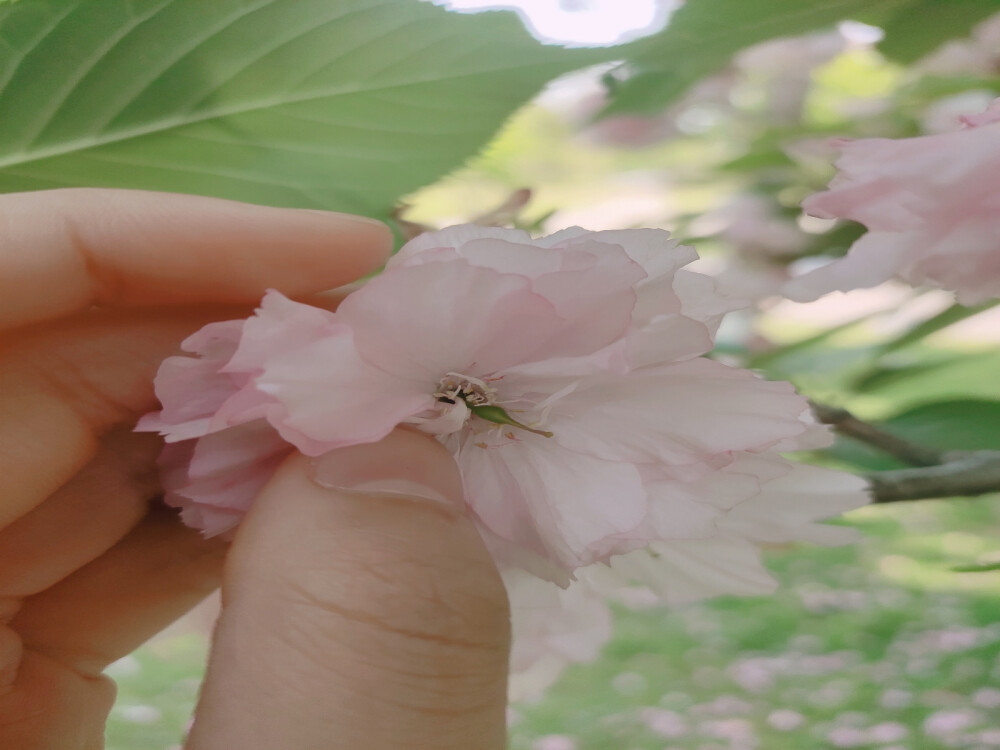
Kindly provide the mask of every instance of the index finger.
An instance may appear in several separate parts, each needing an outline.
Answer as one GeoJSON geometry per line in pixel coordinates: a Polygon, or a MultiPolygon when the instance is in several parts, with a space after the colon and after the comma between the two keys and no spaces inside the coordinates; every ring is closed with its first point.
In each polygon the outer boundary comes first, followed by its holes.
{"type": "Polygon", "coordinates": [[[252,302],[270,287],[291,295],[307,294],[348,283],[379,267],[391,250],[392,236],[387,226],[372,219],[330,212],[273,208],[198,196],[125,190],[66,189],[0,195],[0,329],[55,318],[97,305],[155,305],[203,302],[252,302]]]}

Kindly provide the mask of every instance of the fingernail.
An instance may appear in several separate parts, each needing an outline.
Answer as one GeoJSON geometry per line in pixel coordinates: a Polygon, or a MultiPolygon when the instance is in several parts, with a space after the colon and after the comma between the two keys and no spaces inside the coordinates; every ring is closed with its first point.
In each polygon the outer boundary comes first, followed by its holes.
{"type": "Polygon", "coordinates": [[[464,505],[461,481],[455,462],[448,452],[431,438],[408,430],[397,430],[379,442],[342,448],[312,459],[310,469],[310,476],[314,482],[326,488],[375,495],[392,495],[456,506],[464,505]]]}

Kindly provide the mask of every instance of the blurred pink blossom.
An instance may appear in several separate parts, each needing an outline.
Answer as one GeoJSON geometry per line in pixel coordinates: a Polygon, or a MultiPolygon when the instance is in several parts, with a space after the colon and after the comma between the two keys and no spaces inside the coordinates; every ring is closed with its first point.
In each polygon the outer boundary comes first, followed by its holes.
{"type": "Polygon", "coordinates": [[[959,733],[980,723],[982,719],[981,715],[971,709],[957,709],[955,710],[940,710],[929,715],[923,722],[923,731],[926,735],[934,737],[945,737],[959,733]]]}
{"type": "Polygon", "coordinates": [[[669,738],[678,738],[684,736],[689,730],[688,723],[682,715],[674,711],[655,707],[646,707],[639,710],[640,721],[655,734],[660,737],[669,738]]]}
{"type": "Polygon", "coordinates": [[[806,721],[805,717],[800,713],[796,711],[788,709],[777,709],[767,716],[767,723],[773,728],[779,731],[792,731],[802,726],[806,721]]]}
{"type": "Polygon", "coordinates": [[[931,285],[954,291],[961,304],[972,305],[1000,295],[1000,103],[995,103],[984,113],[965,118],[966,128],[952,132],[899,140],[873,139],[843,142],[838,174],[826,192],[808,198],[802,205],[808,213],[824,218],[848,218],[866,225],[870,231],[855,243],[844,258],[792,280],[784,289],[786,296],[797,301],[809,301],[832,291],[872,287],[897,275],[913,285],[931,285]]]}

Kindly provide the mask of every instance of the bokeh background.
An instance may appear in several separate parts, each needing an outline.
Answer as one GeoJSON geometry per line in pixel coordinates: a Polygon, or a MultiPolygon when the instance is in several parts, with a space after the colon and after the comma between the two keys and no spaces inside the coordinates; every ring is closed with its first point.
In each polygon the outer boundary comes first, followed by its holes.
{"type": "MultiPolygon", "coordinates": [[[[716,355],[792,382],[811,397],[846,407],[911,439],[948,449],[1000,448],[1000,307],[957,308],[949,294],[889,284],[800,306],[775,296],[784,280],[846,250],[863,228],[804,217],[797,205],[833,176],[831,137],[904,137],[958,128],[958,116],[981,111],[1000,91],[1000,5],[992,0],[922,1],[907,14],[827,23],[807,33],[734,50],[724,67],[707,72],[664,107],[650,94],[639,111],[599,118],[622,71],[613,61],[563,76],[517,112],[481,153],[447,176],[405,197],[394,212],[401,235],[474,219],[547,232],[578,224],[594,230],[652,225],[669,229],[700,249],[700,268],[752,304],[724,326],[716,355]],[[936,15],[946,4],[967,9],[957,24],[949,14],[933,33],[936,15]]],[[[845,521],[863,532],[862,543],[839,549],[773,548],[767,559],[783,586],[772,598],[728,598],[667,610],[637,600],[619,606],[616,636],[595,662],[570,668],[542,700],[511,706],[512,747],[516,750],[770,750],[813,748],[1000,749],[1000,499],[918,501],[858,510],[845,521]]],[[[107,738],[109,750],[177,749],[197,695],[215,604],[209,602],[109,671],[120,684],[107,738]]],[[[608,44],[668,28],[677,4],[644,0],[520,0],[521,17],[550,44],[608,44]]],[[[818,460],[853,470],[875,470],[899,466],[870,448],[844,440],[818,460]]],[[[121,159],[105,159],[65,178],[91,184],[127,182],[121,159]]],[[[172,166],[195,192],[224,193],[231,174],[198,176],[181,161],[172,166]]],[[[0,187],[45,187],[45,164],[26,178],[0,162],[0,187]]],[[[422,154],[399,149],[400,170],[422,154]]],[[[392,143],[393,130],[388,126],[369,140],[392,143]]],[[[464,10],[491,4],[466,0],[464,10]]],[[[172,158],[153,149],[149,158],[172,158]]],[[[272,202],[289,202],[279,190],[272,202]]]]}

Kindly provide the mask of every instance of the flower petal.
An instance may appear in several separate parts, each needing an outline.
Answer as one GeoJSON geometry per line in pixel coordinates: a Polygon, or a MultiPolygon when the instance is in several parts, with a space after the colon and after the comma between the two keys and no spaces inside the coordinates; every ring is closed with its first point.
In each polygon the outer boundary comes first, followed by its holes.
{"type": "Polygon", "coordinates": [[[263,369],[266,362],[298,349],[339,330],[336,314],[320,308],[291,300],[275,290],[268,290],[255,314],[246,321],[238,348],[222,370],[226,373],[256,373],[263,369]]]}
{"type": "Polygon", "coordinates": [[[264,369],[256,379],[257,388],[272,397],[276,403],[268,410],[267,417],[281,435],[307,455],[319,455],[335,448],[380,440],[398,424],[433,407],[435,402],[432,395],[436,382],[397,377],[373,366],[359,356],[351,328],[338,322],[325,336],[264,364],[264,369]]]}
{"type": "Polygon", "coordinates": [[[262,419],[189,441],[168,445],[160,458],[166,503],[181,508],[184,521],[201,530],[207,536],[215,536],[226,532],[237,525],[257,494],[292,448],[262,419]]]}
{"type": "Polygon", "coordinates": [[[337,317],[352,326],[360,355],[373,365],[392,373],[407,373],[407,377],[424,379],[433,386],[449,371],[485,376],[511,366],[565,354],[588,354],[608,344],[606,333],[598,332],[584,338],[565,339],[577,321],[562,318],[549,300],[534,291],[528,278],[473,266],[462,259],[416,266],[404,266],[375,279],[349,297],[340,306],[337,317]],[[408,314],[409,310],[419,310],[419,315],[408,314]]]}
{"type": "Polygon", "coordinates": [[[476,436],[468,437],[457,456],[470,508],[487,529],[508,543],[525,548],[570,570],[606,557],[618,548],[615,536],[630,531],[642,521],[647,509],[646,493],[636,467],[630,464],[596,459],[568,451],[546,438],[527,434],[523,439],[507,440],[501,444],[483,445],[476,436]]]}
{"type": "Polygon", "coordinates": [[[914,238],[911,233],[874,231],[866,234],[854,243],[846,256],[827,265],[792,279],[783,287],[782,292],[788,299],[799,302],[808,302],[834,291],[845,291],[874,287],[892,278],[906,262],[908,254],[914,250],[914,238]]]}
{"type": "Polygon", "coordinates": [[[648,548],[612,558],[607,569],[596,566],[584,573],[584,580],[599,590],[612,591],[630,583],[637,583],[649,587],[664,604],[680,604],[727,594],[746,595],[769,594],[777,588],[777,583],[762,564],[758,548],[749,542],[731,536],[718,536],[710,539],[677,540],[654,543],[648,548]]]}
{"type": "Polygon", "coordinates": [[[511,656],[511,677],[510,696],[512,700],[529,700],[537,697],[554,682],[566,667],[572,664],[593,661],[612,636],[612,615],[604,599],[582,584],[576,583],[564,589],[513,567],[501,571],[511,604],[513,645],[511,656]]]}
{"type": "Polygon", "coordinates": [[[799,419],[808,404],[788,383],[764,381],[748,371],[736,369],[705,359],[695,359],[670,365],[643,368],[625,376],[594,377],[554,404],[546,428],[554,432],[556,441],[569,449],[607,460],[682,465],[703,462],[718,454],[734,451],[763,450],[806,431],[806,424],[799,419]]]}
{"type": "MultiPolygon", "coordinates": [[[[434,256],[433,250],[444,249],[452,250],[459,255],[465,244],[476,240],[493,239],[512,245],[531,246],[533,242],[530,234],[522,230],[493,227],[485,227],[472,224],[453,225],[441,231],[424,233],[407,242],[388,262],[387,269],[402,265],[417,264],[425,262],[434,256]]],[[[498,259],[501,263],[505,252],[500,252],[498,259]]]]}
{"type": "Polygon", "coordinates": [[[136,427],[137,431],[158,431],[170,442],[191,439],[213,431],[212,418],[221,405],[237,391],[246,379],[219,372],[221,367],[235,354],[245,323],[242,319],[208,324],[181,343],[181,348],[198,356],[176,356],[167,358],[161,365],[154,382],[155,392],[162,406],[162,411],[144,416],[136,427]]]}
{"type": "Polygon", "coordinates": [[[760,493],[734,506],[719,525],[728,533],[759,543],[778,543],[801,541],[830,545],[843,544],[856,540],[857,534],[854,529],[815,522],[864,506],[870,502],[867,482],[859,477],[842,472],[796,463],[775,457],[764,458],[748,456],[735,463],[737,470],[756,472],[767,462],[780,462],[788,469],[784,475],[769,481],[762,486],[760,493]]]}

